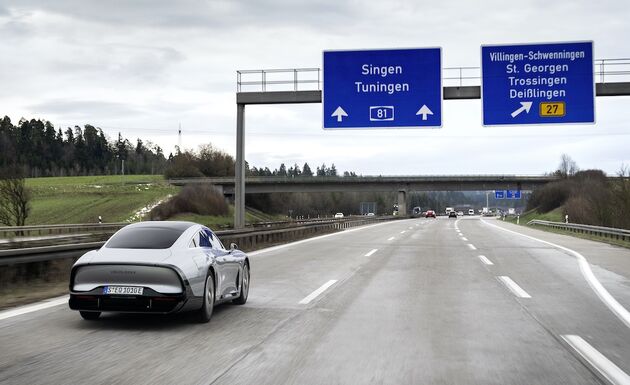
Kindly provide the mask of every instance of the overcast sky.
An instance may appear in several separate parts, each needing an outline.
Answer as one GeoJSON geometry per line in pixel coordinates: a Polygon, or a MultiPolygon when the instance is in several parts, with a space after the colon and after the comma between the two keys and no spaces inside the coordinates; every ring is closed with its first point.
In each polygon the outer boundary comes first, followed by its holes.
{"type": "MultiPolygon", "coordinates": [[[[101,127],[113,139],[119,131],[134,142],[137,136],[161,145],[168,154],[177,143],[178,124],[182,125],[184,147],[194,149],[201,143],[211,143],[231,154],[235,154],[236,69],[321,67],[322,50],[407,47],[443,47],[443,67],[480,66],[480,44],[594,40],[596,58],[630,58],[630,4],[627,0],[497,1],[395,1],[199,0],[99,0],[0,0],[0,113],[17,122],[21,117],[47,119],[57,127],[91,124],[101,127]]],[[[630,165],[630,97],[596,98],[597,124],[535,127],[481,127],[481,100],[443,101],[443,128],[434,130],[323,131],[320,104],[246,107],[246,158],[252,165],[275,168],[281,163],[336,164],[338,170],[352,170],[365,175],[541,173],[555,169],[563,152],[573,157],[581,168],[600,168],[612,174],[624,163],[630,165]]]]}

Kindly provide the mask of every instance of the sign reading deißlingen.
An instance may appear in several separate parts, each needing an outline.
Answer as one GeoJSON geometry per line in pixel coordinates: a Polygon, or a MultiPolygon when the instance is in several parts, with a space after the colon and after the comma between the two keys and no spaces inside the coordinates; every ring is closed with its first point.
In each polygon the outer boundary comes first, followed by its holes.
{"type": "Polygon", "coordinates": [[[595,123],[595,93],[593,67],[593,42],[571,42],[569,43],[554,43],[511,45],[497,45],[481,46],[482,62],[482,91],[483,125],[552,124],[567,123],[595,123]]]}

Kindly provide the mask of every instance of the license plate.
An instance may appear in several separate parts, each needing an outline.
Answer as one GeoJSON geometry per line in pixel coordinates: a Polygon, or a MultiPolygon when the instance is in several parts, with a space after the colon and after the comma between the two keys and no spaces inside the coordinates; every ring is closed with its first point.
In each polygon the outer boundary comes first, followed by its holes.
{"type": "Polygon", "coordinates": [[[105,286],[103,289],[103,294],[109,295],[113,294],[128,295],[143,295],[143,287],[118,286],[105,286]]]}

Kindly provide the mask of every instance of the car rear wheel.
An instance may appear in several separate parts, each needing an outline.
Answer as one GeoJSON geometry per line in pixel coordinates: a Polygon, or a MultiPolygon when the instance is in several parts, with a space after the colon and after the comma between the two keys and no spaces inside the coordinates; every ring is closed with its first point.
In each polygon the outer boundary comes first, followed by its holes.
{"type": "Polygon", "coordinates": [[[249,268],[247,264],[244,264],[243,269],[243,276],[241,286],[241,291],[240,295],[237,299],[233,300],[233,303],[236,304],[241,305],[246,303],[247,301],[250,281],[250,277],[249,268]]]}
{"type": "Polygon", "coordinates": [[[80,311],[80,314],[83,319],[88,320],[95,320],[99,318],[101,314],[101,312],[94,312],[80,311]]]}
{"type": "Polygon", "coordinates": [[[198,319],[200,323],[205,323],[209,322],[212,316],[214,305],[215,296],[214,283],[213,277],[210,275],[208,275],[206,280],[204,293],[203,303],[198,315],[198,319]]]}

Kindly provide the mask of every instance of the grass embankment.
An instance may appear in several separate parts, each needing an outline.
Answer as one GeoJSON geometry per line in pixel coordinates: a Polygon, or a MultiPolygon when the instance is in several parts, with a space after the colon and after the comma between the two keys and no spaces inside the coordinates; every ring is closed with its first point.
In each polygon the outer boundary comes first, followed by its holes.
{"type": "MultiPolygon", "coordinates": [[[[234,220],[234,206],[230,204],[228,216],[213,216],[188,213],[179,214],[169,219],[170,220],[190,221],[203,224],[213,229],[222,229],[233,228],[234,220]]],[[[245,217],[245,221],[249,223],[265,221],[280,221],[288,219],[282,215],[269,215],[261,216],[259,212],[254,212],[247,208],[245,217]]]]}
{"type": "Polygon", "coordinates": [[[98,215],[102,216],[103,222],[118,222],[128,220],[139,210],[179,191],[178,187],[171,186],[165,182],[161,175],[128,175],[123,177],[119,176],[56,177],[50,178],[30,178],[25,181],[32,192],[31,211],[26,225],[80,223],[93,223],[98,222],[98,215]]]}
{"type": "MultiPolygon", "coordinates": [[[[567,235],[589,240],[602,242],[627,248],[630,248],[630,242],[593,235],[580,233],[557,229],[545,226],[529,226],[537,229],[558,234],[567,235]]],[[[532,220],[541,220],[557,222],[564,222],[564,207],[559,207],[547,213],[539,213],[533,210],[523,213],[520,217],[519,225],[527,226],[527,223],[532,220]]],[[[506,217],[506,221],[513,223],[516,223],[516,217],[506,217]]]]}

